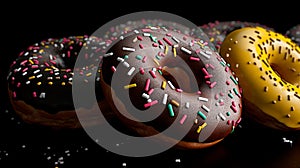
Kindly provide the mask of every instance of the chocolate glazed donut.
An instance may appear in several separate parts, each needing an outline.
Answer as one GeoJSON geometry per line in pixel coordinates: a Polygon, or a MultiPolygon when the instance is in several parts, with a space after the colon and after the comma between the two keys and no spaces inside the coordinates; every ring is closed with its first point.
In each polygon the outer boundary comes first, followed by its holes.
{"type": "MultiPolygon", "coordinates": [[[[91,70],[98,67],[94,66],[93,62],[98,59],[102,59],[96,54],[102,48],[98,45],[101,40],[95,37],[81,36],[72,36],[67,38],[51,38],[34,44],[23,51],[11,65],[7,79],[8,81],[8,90],[10,99],[12,106],[16,112],[25,122],[29,123],[58,128],[79,128],[81,125],[78,120],[73,104],[72,97],[72,80],[74,71],[76,71],[82,75],[81,79],[82,88],[88,82],[96,82],[96,90],[99,101],[99,104],[105,104],[99,84],[99,73],[98,71],[96,79],[91,79],[91,70]],[[81,49],[87,53],[93,52],[95,55],[86,55],[86,60],[90,62],[90,66],[79,69],[72,71],[78,54],[81,49]]],[[[85,118],[90,125],[100,124],[97,116],[92,113],[97,104],[88,104],[87,106],[77,110],[82,113],[84,113],[85,118]]],[[[100,71],[101,65],[98,70],[100,71]]]]}
{"type": "Polygon", "coordinates": [[[108,50],[109,56],[103,58],[102,68],[100,79],[101,84],[105,97],[113,111],[125,125],[139,136],[145,137],[155,135],[163,132],[164,136],[163,143],[178,140],[177,147],[185,149],[199,149],[209,147],[221,141],[234,130],[241,120],[241,91],[237,81],[227,64],[218,54],[208,47],[209,42],[205,41],[200,37],[196,38],[157,26],[156,27],[146,26],[145,27],[126,34],[108,50]],[[175,129],[166,132],[171,125],[175,129]],[[184,135],[181,140],[181,135],[184,135]]]}

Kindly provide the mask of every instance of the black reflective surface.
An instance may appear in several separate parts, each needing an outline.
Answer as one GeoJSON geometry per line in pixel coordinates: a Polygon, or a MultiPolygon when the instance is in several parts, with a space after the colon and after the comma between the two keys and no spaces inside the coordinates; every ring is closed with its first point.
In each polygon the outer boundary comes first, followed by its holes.
{"type": "MultiPolygon", "coordinates": [[[[103,24],[117,17],[131,12],[147,10],[158,10],[177,14],[199,25],[218,20],[222,21],[235,20],[259,22],[273,28],[282,34],[292,26],[300,23],[300,18],[292,7],[288,10],[281,10],[280,6],[265,9],[255,5],[249,9],[233,7],[228,4],[228,9],[221,5],[219,10],[212,4],[193,5],[186,2],[181,4],[160,6],[156,2],[154,8],[149,7],[144,2],[134,6],[127,2],[123,7],[118,7],[114,4],[106,4],[107,11],[103,11],[105,6],[96,6],[92,4],[61,5],[57,3],[50,2],[34,7],[29,2],[24,5],[5,5],[9,8],[6,12],[1,11],[2,32],[0,56],[1,67],[0,74],[1,79],[0,124],[0,167],[13,167],[17,166],[28,167],[57,167],[61,168],[78,167],[108,167],[121,168],[164,167],[178,168],[225,167],[283,167],[287,168],[300,167],[300,132],[280,132],[266,128],[245,118],[241,122],[240,126],[222,142],[210,148],[194,151],[186,151],[175,149],[171,149],[155,156],[140,158],[131,158],[114,154],[102,148],[89,138],[83,130],[53,130],[24,123],[14,112],[9,103],[6,88],[6,77],[9,65],[23,49],[36,42],[52,37],[66,37],[72,35],[83,35],[92,33],[103,24]]],[[[152,7],[155,2],[148,2],[152,7]]]]}

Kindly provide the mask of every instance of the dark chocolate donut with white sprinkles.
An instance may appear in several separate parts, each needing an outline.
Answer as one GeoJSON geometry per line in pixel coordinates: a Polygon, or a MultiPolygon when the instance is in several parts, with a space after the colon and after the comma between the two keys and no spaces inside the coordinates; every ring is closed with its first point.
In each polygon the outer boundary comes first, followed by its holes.
{"type": "MultiPolygon", "coordinates": [[[[11,102],[12,105],[16,112],[25,122],[60,128],[76,128],[81,127],[79,122],[73,105],[72,94],[72,81],[74,64],[81,49],[87,53],[91,53],[89,50],[96,50],[91,52],[96,53],[101,50],[99,43],[100,39],[95,37],[81,36],[72,36],[67,38],[52,38],[33,44],[25,50],[21,52],[17,58],[11,65],[7,79],[8,81],[8,90],[11,102]]],[[[92,55],[86,55],[86,59],[90,62],[90,67],[84,67],[75,70],[82,74],[82,88],[86,82],[96,82],[96,90],[99,101],[99,104],[103,99],[102,93],[98,83],[99,79],[99,72],[96,75],[96,79],[91,78],[93,69],[97,67],[100,72],[101,65],[100,68],[92,63],[98,59],[102,58],[96,54],[92,55]]],[[[78,110],[86,114],[87,121],[92,125],[97,123],[96,117],[93,113],[93,108],[97,105],[91,104],[78,110]]]]}
{"type": "Polygon", "coordinates": [[[112,55],[103,58],[100,80],[104,95],[113,111],[128,128],[133,130],[139,136],[145,137],[162,133],[166,135],[161,142],[172,142],[174,139],[179,141],[176,146],[185,149],[199,149],[209,147],[214,145],[221,141],[234,130],[241,120],[242,105],[241,104],[241,91],[237,80],[231,72],[228,64],[212,49],[208,46],[209,42],[204,38],[199,37],[194,38],[189,35],[159,27],[144,26],[146,28],[138,29],[126,34],[107,51],[112,55]],[[176,139],[182,132],[184,135],[181,139],[176,139]],[[166,133],[171,126],[174,129],[166,133]]]}

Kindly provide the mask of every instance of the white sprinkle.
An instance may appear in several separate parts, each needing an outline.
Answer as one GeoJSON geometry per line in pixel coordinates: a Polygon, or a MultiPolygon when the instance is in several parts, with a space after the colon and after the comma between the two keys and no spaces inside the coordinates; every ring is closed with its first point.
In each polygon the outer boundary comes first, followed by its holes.
{"type": "Polygon", "coordinates": [[[124,167],[128,165],[126,163],[122,163],[122,167],[123,165],[124,167]]]}
{"type": "Polygon", "coordinates": [[[166,27],[162,27],[163,30],[167,32],[168,32],[168,29],[166,27]]]}
{"type": "Polygon", "coordinates": [[[285,143],[290,143],[292,147],[292,145],[293,141],[291,140],[289,140],[284,137],[283,140],[285,143]]]}
{"type": "Polygon", "coordinates": [[[210,110],[207,106],[203,105],[201,107],[207,112],[211,111],[210,110]]]}
{"type": "Polygon", "coordinates": [[[117,61],[124,62],[124,59],[120,57],[117,57],[117,61]]]}
{"type": "Polygon", "coordinates": [[[144,93],[142,95],[143,98],[149,99],[150,97],[148,94],[144,93]]]}
{"type": "Polygon", "coordinates": [[[131,76],[135,70],[135,67],[130,67],[132,68],[128,71],[127,75],[131,76]]]}
{"type": "Polygon", "coordinates": [[[139,32],[138,30],[134,30],[134,31],[137,35],[139,32]]]}
{"type": "Polygon", "coordinates": [[[176,38],[177,37],[172,36],[172,39],[177,43],[181,42],[176,38]]]}
{"type": "Polygon", "coordinates": [[[175,88],[173,84],[172,85],[171,81],[167,81],[168,84],[171,88],[172,89],[174,90],[175,88]]]}
{"type": "Polygon", "coordinates": [[[165,105],[167,102],[168,94],[164,94],[163,101],[161,102],[165,105]]]}
{"type": "Polygon", "coordinates": [[[188,109],[190,105],[189,102],[186,102],[185,105],[186,108],[188,109]]]}
{"type": "Polygon", "coordinates": [[[152,26],[149,28],[152,30],[157,30],[159,28],[152,26]]]}
{"type": "Polygon", "coordinates": [[[45,94],[47,93],[43,92],[42,92],[39,97],[41,98],[45,98],[45,94]]]}
{"type": "Polygon", "coordinates": [[[128,62],[124,61],[123,64],[125,67],[129,68],[130,66],[128,62]]]}
{"type": "Polygon", "coordinates": [[[37,79],[38,78],[42,77],[42,74],[38,74],[40,75],[37,75],[37,79]]]}
{"type": "Polygon", "coordinates": [[[201,101],[207,102],[208,100],[208,98],[200,97],[198,97],[198,100],[201,101]]]}
{"type": "Polygon", "coordinates": [[[105,42],[99,42],[99,45],[105,45],[107,43],[105,42]]]}
{"type": "Polygon", "coordinates": [[[26,84],[30,84],[30,81],[27,81],[26,84]]]}
{"type": "Polygon", "coordinates": [[[27,73],[27,71],[22,74],[24,77],[27,73]]]}
{"type": "Polygon", "coordinates": [[[188,54],[192,54],[193,53],[189,50],[183,47],[181,47],[181,50],[186,53],[188,54]]]}
{"type": "Polygon", "coordinates": [[[134,43],[138,41],[138,40],[137,36],[136,38],[134,38],[132,42],[134,43]]]}
{"type": "Polygon", "coordinates": [[[50,53],[49,58],[51,60],[53,60],[53,57],[50,53]]]}
{"type": "Polygon", "coordinates": [[[147,101],[148,103],[152,102],[152,99],[148,99],[147,101]]]}
{"type": "Polygon", "coordinates": [[[218,115],[224,122],[226,119],[226,117],[221,113],[219,113],[218,115]]]}
{"type": "Polygon", "coordinates": [[[27,52],[23,55],[26,56],[30,53],[28,52],[27,52]]]}
{"type": "Polygon", "coordinates": [[[180,163],[182,161],[180,159],[176,159],[175,162],[180,163]]]}
{"type": "Polygon", "coordinates": [[[205,50],[205,53],[209,55],[213,54],[212,53],[211,51],[207,50],[205,50]]]}
{"type": "Polygon", "coordinates": [[[143,36],[148,37],[152,36],[151,35],[150,33],[143,33],[143,36]]]}
{"type": "Polygon", "coordinates": [[[124,36],[121,36],[119,37],[121,41],[122,40],[124,39],[124,36]]]}
{"type": "Polygon", "coordinates": [[[208,59],[210,59],[210,55],[209,55],[206,53],[202,51],[200,51],[200,54],[208,59]]]}
{"type": "Polygon", "coordinates": [[[113,52],[108,53],[104,54],[104,57],[111,56],[113,55],[113,52]]]}
{"type": "Polygon", "coordinates": [[[40,70],[39,68],[37,71],[36,69],[33,73],[35,74],[41,71],[40,70]]]}

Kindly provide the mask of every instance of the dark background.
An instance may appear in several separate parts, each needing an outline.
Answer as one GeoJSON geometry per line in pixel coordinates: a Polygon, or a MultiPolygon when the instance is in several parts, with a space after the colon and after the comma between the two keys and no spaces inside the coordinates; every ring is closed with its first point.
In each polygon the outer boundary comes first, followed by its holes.
{"type": "Polygon", "coordinates": [[[0,74],[1,80],[0,129],[0,167],[11,167],[19,165],[26,167],[68,167],[113,167],[117,168],[150,167],[194,168],[199,167],[289,167],[300,167],[300,151],[299,132],[281,132],[269,129],[243,118],[241,125],[221,143],[211,148],[195,151],[186,151],[171,149],[158,155],[142,158],[132,158],[121,156],[109,152],[96,145],[82,130],[70,131],[59,131],[33,126],[22,122],[14,113],[7,99],[6,84],[6,77],[9,65],[23,49],[36,42],[52,37],[62,37],[91,34],[105,23],[120,16],[134,12],[151,10],[169,12],[183,17],[198,25],[216,21],[230,21],[234,20],[256,22],[270,27],[283,34],[291,27],[300,23],[300,17],[296,4],[286,1],[277,4],[273,2],[264,5],[259,2],[241,1],[237,3],[231,3],[226,1],[218,2],[212,1],[208,2],[202,1],[191,2],[187,1],[182,2],[144,1],[132,2],[128,1],[92,2],[68,2],[42,1],[34,3],[26,1],[22,4],[18,2],[9,2],[1,5],[0,16],[1,29],[0,44],[0,57],[1,67],[0,74]],[[290,142],[284,142],[284,137],[290,142]]]}

